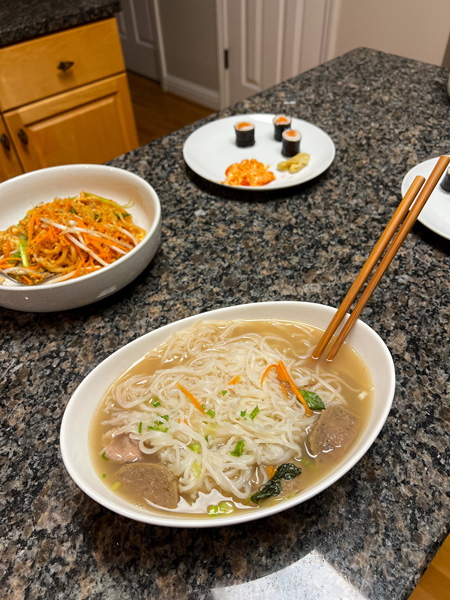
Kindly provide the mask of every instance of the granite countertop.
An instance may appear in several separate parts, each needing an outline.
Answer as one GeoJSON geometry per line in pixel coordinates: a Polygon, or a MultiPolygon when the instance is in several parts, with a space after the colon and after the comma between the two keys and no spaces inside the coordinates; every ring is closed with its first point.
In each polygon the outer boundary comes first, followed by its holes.
{"type": "Polygon", "coordinates": [[[394,358],[397,380],[392,410],[374,445],[352,470],[320,495],[284,513],[239,526],[201,530],[162,528],[131,521],[101,507],[76,487],[63,467],[59,447],[59,428],[68,399],[91,369],[116,350],[146,332],[198,312],[240,303],[294,299],[338,306],[397,205],[403,176],[415,165],[450,149],[448,70],[367,49],[355,50],[221,112],[220,116],[250,112],[289,113],[323,128],[336,143],[336,159],[326,172],[302,186],[271,192],[243,192],[226,189],[201,179],[184,164],[181,151],[188,134],[217,114],[119,158],[111,163],[140,175],[154,185],[162,204],[163,224],[161,245],[149,267],[125,289],[92,306],[57,314],[26,314],[0,308],[1,471],[2,476],[0,582],[3,598],[104,599],[235,599],[242,598],[406,600],[448,533],[450,456],[448,440],[449,409],[448,362],[449,355],[450,255],[448,241],[416,223],[361,317],[383,337],[394,358]]]}
{"type": "Polygon", "coordinates": [[[2,0],[0,7],[0,47],[21,42],[62,30],[86,24],[95,21],[112,17],[121,10],[120,0],[2,0]]]}

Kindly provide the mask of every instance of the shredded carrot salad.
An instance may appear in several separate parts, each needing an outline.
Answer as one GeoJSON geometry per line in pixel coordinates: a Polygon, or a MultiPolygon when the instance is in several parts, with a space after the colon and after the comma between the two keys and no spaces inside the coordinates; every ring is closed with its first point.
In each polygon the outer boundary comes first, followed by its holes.
{"type": "Polygon", "coordinates": [[[53,283],[86,275],[111,264],[130,251],[145,237],[146,231],[133,223],[132,217],[127,211],[130,205],[122,206],[115,202],[87,192],[81,192],[78,196],[71,198],[56,198],[51,202],[39,205],[29,210],[24,218],[4,231],[0,231],[0,283],[3,272],[21,283],[31,285],[43,282],[53,283]]]}
{"type": "Polygon", "coordinates": [[[269,167],[260,162],[255,159],[245,159],[238,163],[234,163],[228,167],[225,173],[227,179],[222,183],[229,185],[252,186],[261,186],[266,185],[275,179],[275,175],[269,170],[269,167]]]}

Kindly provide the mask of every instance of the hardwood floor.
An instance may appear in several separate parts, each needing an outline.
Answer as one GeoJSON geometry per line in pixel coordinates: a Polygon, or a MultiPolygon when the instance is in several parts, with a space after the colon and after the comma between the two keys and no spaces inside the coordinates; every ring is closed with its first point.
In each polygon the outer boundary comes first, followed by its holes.
{"type": "Polygon", "coordinates": [[[144,145],[213,113],[213,110],[190,101],[168,92],[163,92],[158,83],[129,71],[127,71],[128,79],[140,145],[144,145]]]}
{"type": "MultiPolygon", "coordinates": [[[[139,144],[144,145],[208,115],[215,111],[170,93],[163,92],[158,83],[128,71],[128,79],[138,133],[139,144]]],[[[421,579],[409,600],[443,600],[450,599],[450,535],[421,579]]]]}

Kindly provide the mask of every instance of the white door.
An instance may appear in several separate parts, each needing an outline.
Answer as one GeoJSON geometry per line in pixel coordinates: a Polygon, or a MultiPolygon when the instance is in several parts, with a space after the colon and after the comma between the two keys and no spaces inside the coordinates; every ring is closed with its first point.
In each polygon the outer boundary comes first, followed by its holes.
{"type": "Polygon", "coordinates": [[[296,75],[327,60],[327,49],[331,16],[332,0],[216,0],[219,21],[223,19],[223,37],[224,51],[228,67],[224,67],[228,75],[228,83],[222,86],[222,106],[234,103],[296,75]]]}
{"type": "Polygon", "coordinates": [[[118,23],[121,42],[126,68],[134,72],[156,81],[160,81],[161,74],[158,46],[158,31],[154,0],[122,0],[123,11],[118,14],[118,23]]]}

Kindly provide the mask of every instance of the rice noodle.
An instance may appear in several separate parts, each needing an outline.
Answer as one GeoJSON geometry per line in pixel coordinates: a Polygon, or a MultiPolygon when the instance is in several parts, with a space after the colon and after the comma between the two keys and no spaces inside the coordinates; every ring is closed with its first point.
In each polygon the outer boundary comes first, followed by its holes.
{"type": "Polygon", "coordinates": [[[261,388],[261,377],[267,366],[283,360],[298,388],[306,387],[316,392],[326,405],[346,403],[342,394],[343,382],[335,373],[325,377],[317,364],[307,369],[303,360],[311,354],[313,347],[312,328],[298,324],[295,335],[300,339],[301,357],[292,349],[294,342],[286,352],[286,337],[238,332],[242,322],[201,322],[186,330],[172,335],[160,346],[145,356],[146,365],[154,361],[159,367],[150,375],[132,369],[117,381],[107,394],[105,411],[108,417],[102,424],[107,430],[105,440],[124,432],[138,442],[141,451],[147,455],[156,454],[179,480],[179,492],[195,499],[199,492],[218,487],[240,499],[246,499],[255,487],[255,483],[268,479],[261,471],[261,466],[276,465],[300,458],[307,430],[319,416],[314,413],[307,418],[303,405],[292,394],[284,395],[275,370],[270,371],[261,388]],[[182,384],[204,407],[205,413],[200,412],[177,385],[182,384]],[[232,454],[238,441],[244,441],[244,452],[239,457],[232,454]],[[256,407],[260,410],[253,419],[249,416],[256,407]],[[229,384],[237,375],[241,378],[233,385],[229,384]],[[161,403],[154,407],[155,397],[161,403]],[[196,444],[197,452],[192,450],[192,444],[196,444]]]}

